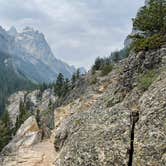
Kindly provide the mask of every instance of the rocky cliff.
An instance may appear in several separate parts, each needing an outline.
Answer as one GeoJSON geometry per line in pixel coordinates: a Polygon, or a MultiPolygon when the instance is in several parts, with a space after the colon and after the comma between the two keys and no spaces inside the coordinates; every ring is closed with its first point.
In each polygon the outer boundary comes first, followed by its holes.
{"type": "MultiPolygon", "coordinates": [[[[34,130],[29,130],[34,123],[29,123],[32,119],[35,124],[35,120],[33,116],[25,122],[18,131],[16,135],[10,143],[3,150],[1,156],[1,165],[6,166],[38,166],[36,165],[45,166],[101,166],[128,165],[132,162],[134,166],[165,166],[166,160],[166,120],[166,46],[163,46],[161,49],[144,52],[132,53],[125,59],[114,65],[114,69],[106,76],[102,77],[99,71],[92,75],[91,73],[81,78],[81,80],[62,102],[61,106],[54,108],[54,127],[51,131],[50,137],[43,140],[39,137],[40,130],[36,126],[34,130]],[[38,138],[36,142],[36,133],[38,138]],[[93,81],[94,77],[96,81],[93,81]]],[[[44,103],[44,99],[39,105],[43,105],[46,113],[49,105],[44,103]]],[[[10,104],[15,103],[15,109],[17,104],[15,99],[10,104]]],[[[53,97],[46,96],[47,101],[53,97]]],[[[35,98],[34,92],[29,95],[35,98]]],[[[12,114],[12,108],[8,111],[12,114]]],[[[49,121],[48,119],[44,121],[49,121]]]]}

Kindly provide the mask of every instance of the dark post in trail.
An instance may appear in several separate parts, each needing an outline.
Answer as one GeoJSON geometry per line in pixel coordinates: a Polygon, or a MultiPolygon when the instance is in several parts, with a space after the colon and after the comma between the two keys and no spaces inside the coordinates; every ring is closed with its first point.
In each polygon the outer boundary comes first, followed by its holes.
{"type": "Polygon", "coordinates": [[[131,112],[130,119],[131,127],[130,138],[130,142],[129,157],[128,166],[132,166],[133,159],[134,149],[134,135],[135,125],[139,119],[139,113],[137,112],[131,112]]]}

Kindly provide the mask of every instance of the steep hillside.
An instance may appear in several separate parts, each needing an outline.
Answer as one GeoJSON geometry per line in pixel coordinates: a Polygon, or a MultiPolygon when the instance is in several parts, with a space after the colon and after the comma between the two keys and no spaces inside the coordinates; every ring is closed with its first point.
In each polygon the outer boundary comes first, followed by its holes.
{"type": "MultiPolygon", "coordinates": [[[[89,74],[81,78],[80,82],[78,81],[74,89],[63,99],[63,103],[60,107],[54,108],[54,123],[55,127],[51,132],[51,136],[43,140],[37,139],[41,130],[27,129],[26,124],[30,129],[33,124],[29,122],[33,116],[28,119],[22,126],[15,137],[4,149],[2,153],[1,162],[6,166],[13,164],[22,166],[31,165],[50,166],[54,165],[59,166],[86,166],[91,165],[98,166],[102,165],[106,166],[115,165],[128,165],[131,155],[133,155],[133,165],[158,166],[164,166],[166,162],[165,145],[166,129],[165,122],[166,116],[165,112],[166,106],[166,50],[165,45],[161,49],[152,51],[136,53],[131,53],[129,57],[115,65],[112,71],[107,76],[102,76],[98,70],[95,74],[89,74]],[[132,142],[134,148],[132,150],[132,142]],[[95,82],[92,80],[96,78],[95,82]]],[[[48,100],[53,98],[48,95],[43,95],[47,98],[41,100],[41,103],[36,105],[34,112],[43,103],[44,107],[39,108],[45,117],[49,106],[48,100]]],[[[35,104],[35,93],[31,93],[32,100],[35,104]]],[[[17,105],[17,101],[13,99],[9,105],[12,104],[17,105]]],[[[58,101],[55,97],[54,103],[58,101]]],[[[47,122],[48,118],[43,121],[47,122]]]]}
{"type": "Polygon", "coordinates": [[[1,114],[4,110],[6,101],[7,101],[7,97],[13,93],[19,90],[24,90],[22,89],[28,90],[36,88],[36,85],[31,82],[23,75],[16,70],[12,63],[12,57],[6,53],[0,52],[0,112],[1,114]]]}

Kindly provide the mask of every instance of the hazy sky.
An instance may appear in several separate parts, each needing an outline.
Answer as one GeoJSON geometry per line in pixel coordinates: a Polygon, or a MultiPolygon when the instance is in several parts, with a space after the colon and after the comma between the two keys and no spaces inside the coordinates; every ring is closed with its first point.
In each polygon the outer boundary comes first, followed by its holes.
{"type": "Polygon", "coordinates": [[[77,66],[81,66],[90,67],[97,56],[107,56],[112,51],[122,48],[125,37],[131,32],[132,23],[131,18],[135,17],[138,8],[144,4],[144,0],[0,0],[0,25],[7,29],[11,26],[15,26],[20,32],[25,26],[31,26],[35,29],[37,29],[45,34],[45,36],[53,51],[55,56],[73,65],[77,66]]]}

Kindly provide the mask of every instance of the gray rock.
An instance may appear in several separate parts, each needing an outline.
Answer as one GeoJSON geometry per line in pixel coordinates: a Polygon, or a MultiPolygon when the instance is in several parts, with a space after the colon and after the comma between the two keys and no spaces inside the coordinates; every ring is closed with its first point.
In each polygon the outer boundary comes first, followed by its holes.
{"type": "Polygon", "coordinates": [[[145,165],[149,166],[153,165],[158,166],[164,166],[166,162],[166,108],[166,71],[161,74],[160,79],[153,83],[149,90],[143,94],[139,101],[140,105],[140,118],[136,127],[135,134],[135,146],[134,161],[134,165],[145,165]]]}
{"type": "Polygon", "coordinates": [[[34,116],[31,116],[24,122],[18,130],[16,134],[10,143],[2,150],[2,154],[6,156],[7,155],[12,154],[16,152],[21,148],[24,147],[28,147],[41,141],[41,132],[37,124],[36,120],[34,116]]]}
{"type": "Polygon", "coordinates": [[[97,166],[103,165],[107,166],[114,165],[123,165],[127,163],[127,152],[129,141],[128,137],[129,133],[129,111],[122,106],[118,108],[116,107],[107,110],[93,110],[86,112],[80,113],[73,116],[66,120],[59,128],[56,133],[55,138],[55,148],[60,154],[60,155],[55,165],[60,166],[80,166],[99,165],[97,166]]]}

